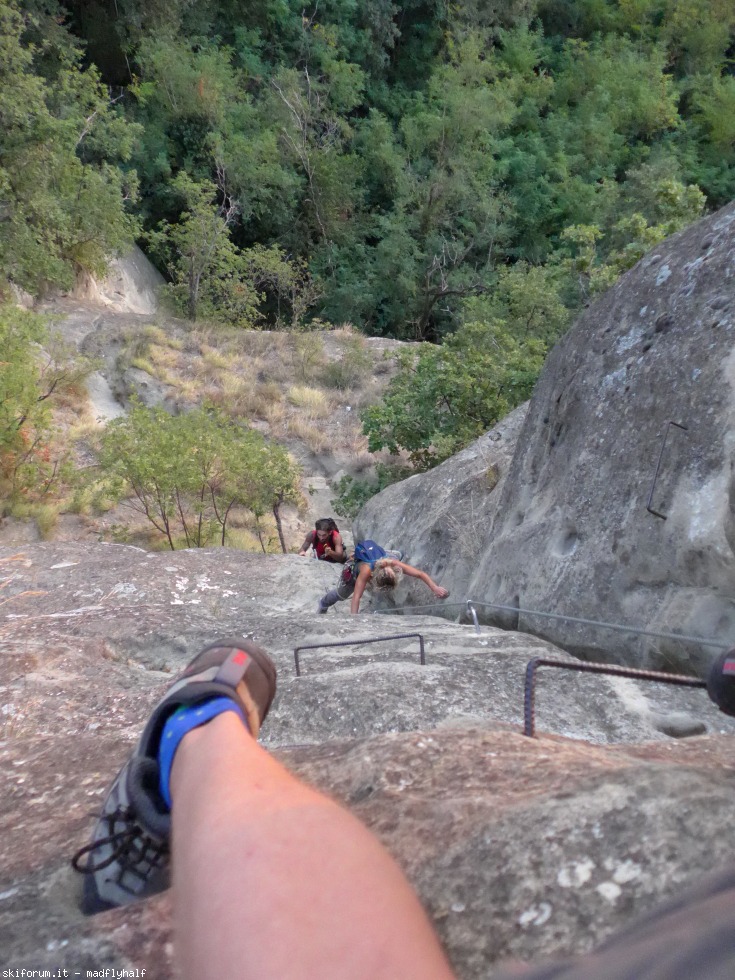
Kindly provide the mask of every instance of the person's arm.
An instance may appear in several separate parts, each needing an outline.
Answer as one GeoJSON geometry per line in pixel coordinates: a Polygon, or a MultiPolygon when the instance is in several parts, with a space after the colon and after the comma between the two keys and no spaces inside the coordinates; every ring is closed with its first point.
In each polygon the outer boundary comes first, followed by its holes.
{"type": "Polygon", "coordinates": [[[394,564],[401,567],[404,573],[411,577],[416,577],[425,583],[438,598],[445,598],[449,596],[449,591],[443,587],[436,584],[427,573],[403,562],[395,561],[394,564]]]}
{"type": "Polygon", "coordinates": [[[325,555],[337,562],[344,563],[346,559],[346,556],[343,543],[340,534],[337,532],[334,543],[334,547],[328,546],[325,549],[325,555]]]}
{"type": "Polygon", "coordinates": [[[364,563],[360,565],[360,570],[356,581],[351,603],[351,614],[355,614],[359,613],[360,601],[366,587],[372,576],[372,572],[368,564],[364,563]]]}
{"type": "Polygon", "coordinates": [[[298,551],[299,556],[305,556],[308,550],[312,547],[313,543],[313,532],[309,532],[304,540],[300,550],[298,551]]]}
{"type": "Polygon", "coordinates": [[[300,782],[259,746],[232,712],[228,711],[186,735],[176,754],[172,773],[175,954],[183,980],[281,980],[295,977],[328,980],[395,980],[399,978],[450,980],[455,977],[419,900],[394,860],[362,823],[336,803],[300,782]]]}

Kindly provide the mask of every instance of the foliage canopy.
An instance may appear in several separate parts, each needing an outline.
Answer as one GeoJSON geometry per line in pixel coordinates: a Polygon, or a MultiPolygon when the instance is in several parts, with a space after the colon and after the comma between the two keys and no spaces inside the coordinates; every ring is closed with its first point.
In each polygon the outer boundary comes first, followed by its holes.
{"type": "Polygon", "coordinates": [[[74,358],[60,339],[52,335],[44,318],[9,304],[1,304],[0,309],[0,459],[0,498],[15,501],[19,499],[36,500],[43,497],[65,471],[66,449],[55,444],[52,405],[55,397],[79,382],[89,368],[84,359],[74,358]]]}
{"type": "Polygon", "coordinates": [[[173,551],[179,543],[186,547],[204,547],[216,540],[225,545],[229,520],[233,507],[240,506],[252,511],[257,518],[270,511],[275,518],[283,551],[287,551],[280,524],[280,507],[287,502],[299,503],[298,469],[281,447],[267,443],[258,432],[243,427],[219,411],[206,406],[174,417],[160,408],[150,409],[138,404],[125,416],[110,422],[102,437],[98,463],[107,491],[114,498],[130,498],[130,506],[143,515],[165,539],[173,551]]]}
{"type": "Polygon", "coordinates": [[[33,40],[39,21],[12,0],[0,0],[0,192],[0,291],[9,280],[37,295],[50,285],[68,287],[79,268],[99,274],[112,254],[131,245],[139,223],[126,206],[137,198],[137,180],[133,172],[122,167],[130,158],[140,126],[124,118],[117,110],[95,67],[82,68],[80,49],[67,34],[52,30],[33,40]]]}

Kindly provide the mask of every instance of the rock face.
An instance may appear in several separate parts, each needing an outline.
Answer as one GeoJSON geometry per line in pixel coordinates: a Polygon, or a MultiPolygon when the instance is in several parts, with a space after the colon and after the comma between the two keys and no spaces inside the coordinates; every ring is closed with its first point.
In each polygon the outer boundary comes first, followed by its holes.
{"type": "MultiPolygon", "coordinates": [[[[486,529],[492,523],[528,408],[526,403],[512,412],[493,429],[449,460],[426,473],[418,474],[391,486],[374,497],[361,509],[354,526],[355,540],[370,538],[384,546],[401,550],[407,561],[426,571],[438,582],[451,588],[454,600],[458,601],[470,595],[469,587],[481,558],[486,529]]],[[[404,580],[396,596],[396,603],[420,605],[432,600],[430,594],[404,580]]]]}
{"type": "MultiPolygon", "coordinates": [[[[552,353],[540,379],[471,589],[473,594],[496,596],[525,607],[716,639],[726,644],[735,643],[735,526],[733,522],[733,421],[735,414],[735,206],[731,206],[674,237],[646,257],[582,317],[552,353]]],[[[680,664],[700,669],[710,659],[713,649],[662,640],[605,636],[568,623],[541,624],[538,631],[569,649],[618,648],[628,660],[671,667],[680,664]]]]}
{"type": "Polygon", "coordinates": [[[388,846],[417,888],[462,980],[485,980],[498,960],[577,952],[730,857],[730,820],[735,800],[732,742],[735,720],[718,714],[703,692],[557,671],[539,680],[537,727],[557,734],[529,739],[520,734],[524,666],[531,656],[562,655],[542,640],[485,626],[481,630],[427,617],[350,616],[344,602],[325,616],[315,614],[315,598],[333,584],[338,569],[296,556],[262,556],[220,549],[153,554],[128,546],[42,543],[14,552],[0,548],[0,947],[12,969],[144,969],[157,980],[173,978],[169,896],[83,920],[73,902],[79,883],[67,865],[70,854],[86,840],[106,786],[130,750],[150,710],[177,670],[203,645],[224,634],[250,635],[270,650],[279,670],[279,690],[265,729],[266,743],[288,767],[350,807],[388,846]],[[357,646],[354,641],[417,632],[424,636],[426,665],[419,665],[417,637],[357,646]],[[294,675],[294,647],[321,645],[301,652],[302,677],[294,675]],[[671,731],[703,731],[701,738],[673,739],[671,731]]]}
{"type": "MultiPolygon", "coordinates": [[[[506,477],[480,509],[487,520],[475,522],[474,562],[450,557],[444,583],[455,595],[534,610],[735,644],[735,542],[733,462],[735,399],[735,204],[662,243],[588,310],[550,354],[535,391],[506,477]]],[[[610,631],[564,621],[521,615],[504,622],[515,628],[528,629],[573,652],[664,669],[703,670],[716,651],[715,647],[610,631]]],[[[440,509],[433,504],[440,487],[449,491],[454,460],[439,470],[390,489],[371,501],[357,522],[378,541],[400,529],[403,540],[425,542],[436,542],[431,554],[439,554],[448,514],[456,509],[452,493],[444,493],[440,509]]],[[[457,494],[458,510],[467,498],[464,487],[457,494]]],[[[456,466],[462,474],[466,462],[459,456],[456,466]]]]}
{"type": "Polygon", "coordinates": [[[164,278],[145,256],[138,246],[134,246],[129,254],[114,258],[110,261],[108,273],[104,280],[98,281],[89,276],[84,276],[79,279],[70,295],[76,300],[101,306],[117,312],[147,315],[154,313],[158,306],[158,294],[164,282],[164,278]]]}

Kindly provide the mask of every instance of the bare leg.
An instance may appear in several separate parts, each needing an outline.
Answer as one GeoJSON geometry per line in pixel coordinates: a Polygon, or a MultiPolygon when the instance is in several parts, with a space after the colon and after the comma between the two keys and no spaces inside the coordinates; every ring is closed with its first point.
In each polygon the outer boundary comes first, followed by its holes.
{"type": "Polygon", "coordinates": [[[448,980],[454,976],[417,898],[392,858],[360,822],[337,804],[300,782],[259,746],[236,716],[228,712],[186,735],[176,754],[172,772],[173,872],[177,954],[182,974],[188,980],[294,980],[300,978],[367,980],[448,980]]]}

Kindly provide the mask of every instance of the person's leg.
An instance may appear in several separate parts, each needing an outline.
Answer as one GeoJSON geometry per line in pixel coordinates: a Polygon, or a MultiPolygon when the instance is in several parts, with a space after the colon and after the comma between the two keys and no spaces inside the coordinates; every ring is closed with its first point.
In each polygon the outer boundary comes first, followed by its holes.
{"type": "Polygon", "coordinates": [[[355,588],[355,574],[354,570],[351,566],[346,565],[341,574],[337,588],[329,591],[319,601],[317,609],[318,613],[326,613],[329,607],[352,596],[355,588]]]}
{"type": "Polygon", "coordinates": [[[183,976],[192,980],[320,978],[428,980],[453,976],[420,903],[393,859],[359,821],[328,798],[301,783],[259,746],[236,716],[228,713],[189,733],[178,748],[172,771],[173,871],[177,955],[183,976]]]}
{"type": "Polygon", "coordinates": [[[333,589],[324,595],[319,601],[317,609],[318,613],[327,613],[328,608],[340,601],[341,599],[337,589],[333,589]]]}
{"type": "Polygon", "coordinates": [[[258,746],[253,736],[267,715],[276,691],[276,669],[267,653],[252,642],[238,638],[220,640],[196,656],[155,707],[133,752],[110,786],[89,842],[72,857],[72,865],[85,876],[79,906],[87,916],[144,899],[168,887],[169,866],[173,864],[178,954],[185,978],[235,980],[339,977],[360,978],[444,978],[452,975],[420,904],[398,867],[364,826],[326,797],[302,784],[258,746]]]}

